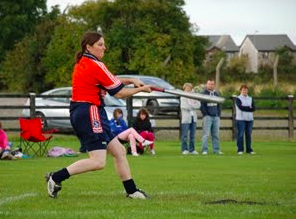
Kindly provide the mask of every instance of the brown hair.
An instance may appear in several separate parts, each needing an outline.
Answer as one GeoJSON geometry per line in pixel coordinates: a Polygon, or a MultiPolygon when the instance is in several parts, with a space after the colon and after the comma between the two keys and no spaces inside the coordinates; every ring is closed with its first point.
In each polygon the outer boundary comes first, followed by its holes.
{"type": "Polygon", "coordinates": [[[87,51],[86,46],[89,45],[91,46],[101,38],[102,36],[101,34],[94,32],[86,32],[82,37],[80,44],[81,48],[81,50],[76,53],[75,58],[76,63],[78,63],[80,60],[83,54],[87,51]]]}
{"type": "Polygon", "coordinates": [[[137,119],[140,119],[140,115],[142,114],[146,115],[146,119],[149,119],[149,113],[147,109],[143,108],[142,109],[141,108],[137,114],[137,119]]]}
{"type": "Polygon", "coordinates": [[[121,109],[117,108],[113,111],[113,117],[116,121],[118,119],[117,116],[118,112],[119,113],[123,115],[123,111],[121,109]]]}
{"type": "Polygon", "coordinates": [[[246,84],[243,84],[242,86],[241,84],[240,91],[243,89],[248,89],[248,86],[246,84]]]}

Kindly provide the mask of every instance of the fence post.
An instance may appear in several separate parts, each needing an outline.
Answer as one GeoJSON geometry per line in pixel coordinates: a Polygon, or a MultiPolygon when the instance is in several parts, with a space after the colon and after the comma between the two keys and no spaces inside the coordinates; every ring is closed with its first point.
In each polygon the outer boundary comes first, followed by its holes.
{"type": "Polygon", "coordinates": [[[126,100],[127,116],[128,126],[130,127],[132,126],[133,114],[133,97],[131,96],[130,98],[129,96],[126,100]]]}
{"type": "Polygon", "coordinates": [[[294,96],[292,95],[288,95],[288,100],[289,104],[288,109],[288,135],[289,139],[292,139],[293,137],[294,125],[293,110],[293,104],[294,96]]]}
{"type": "Polygon", "coordinates": [[[29,93],[30,97],[29,96],[30,100],[30,118],[35,118],[36,116],[36,101],[35,103],[36,94],[34,93],[29,93]]]}
{"type": "Polygon", "coordinates": [[[231,99],[232,97],[232,139],[234,142],[237,138],[237,131],[236,116],[236,100],[237,96],[236,95],[232,95],[231,99]]]}

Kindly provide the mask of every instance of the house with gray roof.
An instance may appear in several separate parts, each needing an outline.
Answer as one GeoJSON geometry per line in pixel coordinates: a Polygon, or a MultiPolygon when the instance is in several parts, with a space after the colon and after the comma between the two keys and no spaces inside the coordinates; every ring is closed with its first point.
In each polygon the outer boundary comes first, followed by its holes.
{"type": "Polygon", "coordinates": [[[222,51],[226,53],[227,57],[227,61],[228,61],[234,56],[239,54],[239,48],[235,43],[230,35],[207,35],[209,36],[204,36],[208,38],[209,44],[207,48],[206,49],[206,63],[212,61],[212,58],[214,54],[218,51],[222,51]]]}
{"type": "Polygon", "coordinates": [[[258,72],[259,66],[264,65],[268,65],[272,66],[274,62],[276,56],[276,52],[278,48],[286,47],[291,50],[292,54],[296,57],[296,47],[290,39],[286,34],[274,35],[254,35],[247,35],[244,39],[240,47],[239,55],[247,54],[249,59],[246,68],[248,72],[258,72]]]}

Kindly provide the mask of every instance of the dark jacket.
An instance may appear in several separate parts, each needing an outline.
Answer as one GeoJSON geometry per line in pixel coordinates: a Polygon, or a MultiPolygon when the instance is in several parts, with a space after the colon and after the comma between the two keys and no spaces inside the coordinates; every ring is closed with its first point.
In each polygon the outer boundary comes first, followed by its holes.
{"type": "MultiPolygon", "coordinates": [[[[201,110],[203,117],[206,116],[216,116],[220,117],[221,115],[221,105],[217,103],[203,102],[202,100],[201,105],[201,110]]],[[[202,93],[204,94],[214,96],[219,96],[219,94],[215,91],[211,92],[207,90],[206,90],[202,93]]]]}
{"type": "Polygon", "coordinates": [[[136,118],[136,119],[133,124],[133,128],[139,133],[144,132],[142,131],[146,131],[153,132],[153,129],[151,124],[149,118],[146,118],[144,121],[140,119],[136,118]]]}

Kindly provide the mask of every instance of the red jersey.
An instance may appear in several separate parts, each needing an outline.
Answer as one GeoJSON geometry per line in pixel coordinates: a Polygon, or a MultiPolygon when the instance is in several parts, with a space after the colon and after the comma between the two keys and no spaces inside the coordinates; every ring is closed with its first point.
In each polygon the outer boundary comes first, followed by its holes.
{"type": "Polygon", "coordinates": [[[110,95],[114,95],[121,90],[124,86],[119,79],[112,74],[103,63],[97,60],[93,55],[89,54],[84,54],[78,63],[75,65],[74,70],[72,77],[72,102],[89,102],[94,104],[98,106],[101,105],[101,100],[100,93],[101,89],[106,90],[110,95]]]}

